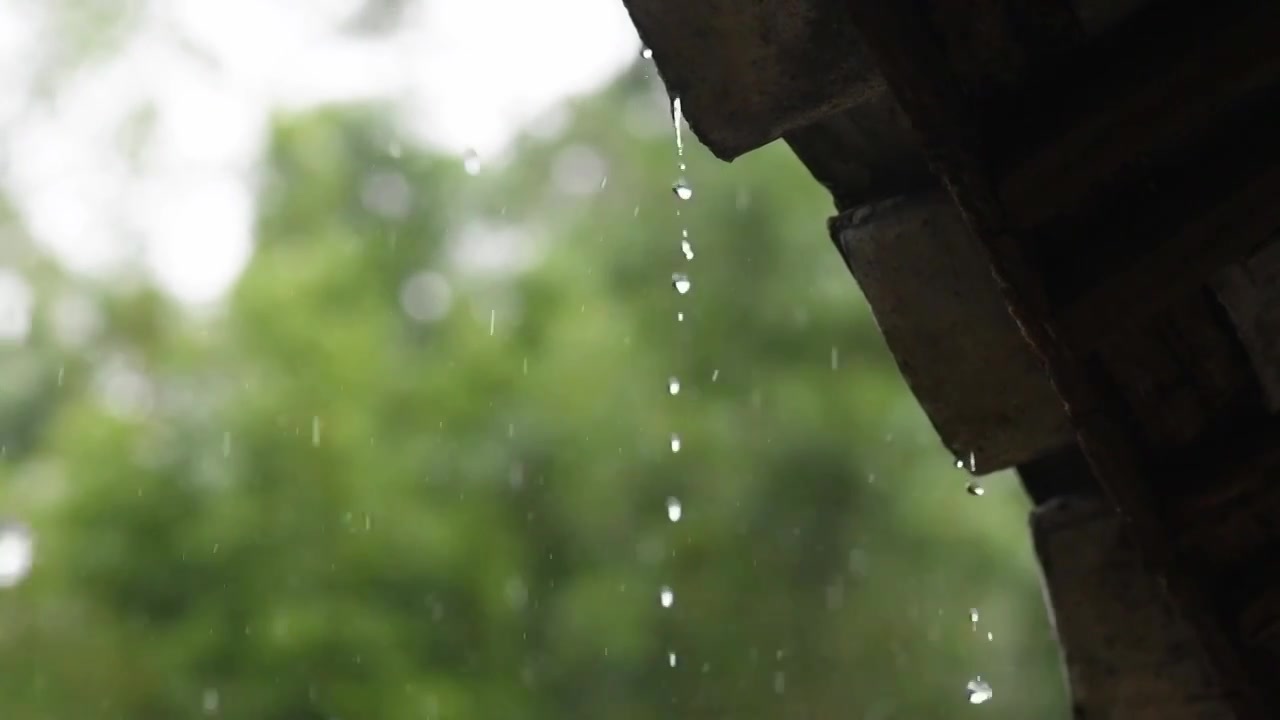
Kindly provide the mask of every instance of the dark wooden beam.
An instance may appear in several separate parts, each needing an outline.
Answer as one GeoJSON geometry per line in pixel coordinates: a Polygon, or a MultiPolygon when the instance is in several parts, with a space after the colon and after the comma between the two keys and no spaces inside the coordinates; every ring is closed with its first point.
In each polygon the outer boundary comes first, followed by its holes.
{"type": "MultiPolygon", "coordinates": [[[[1180,296],[1208,283],[1213,274],[1229,263],[1240,260],[1280,233],[1280,165],[1275,165],[1248,181],[1233,194],[1190,218],[1175,205],[1165,206],[1170,233],[1153,249],[1118,266],[1099,263],[1094,264],[1095,283],[1067,301],[1059,312],[1061,329],[1080,350],[1091,349],[1105,343],[1116,333],[1124,332],[1180,296]]],[[[1206,183],[1216,179],[1207,175],[1206,183]]],[[[1101,237],[1116,237],[1111,232],[1101,237]]]]}
{"type": "MultiPolygon", "coordinates": [[[[1274,668],[1264,668],[1242,643],[1234,619],[1227,617],[1172,541],[1173,532],[1154,491],[1149,460],[1141,454],[1138,428],[1108,388],[1098,385],[1097,371],[1060,331],[1053,319],[1052,307],[1041,276],[1009,214],[1007,203],[1017,197],[1001,197],[991,170],[994,156],[989,147],[990,139],[976,121],[981,112],[959,92],[947,68],[955,65],[931,40],[931,32],[916,4],[890,0],[848,0],[847,7],[866,47],[918,133],[926,152],[987,252],[1009,308],[1038,354],[1067,407],[1082,448],[1100,484],[1119,508],[1126,527],[1148,563],[1159,572],[1175,602],[1195,624],[1196,636],[1221,677],[1231,685],[1225,689],[1239,718],[1249,720],[1280,717],[1280,694],[1275,686],[1274,668]]],[[[1077,152],[1092,152],[1093,130],[1080,136],[1091,141],[1078,146],[1077,152]]]]}
{"type": "Polygon", "coordinates": [[[1174,152],[1188,139],[1212,125],[1224,108],[1280,80],[1280,3],[1243,0],[1225,0],[1215,3],[1172,0],[1157,4],[1056,73],[1037,80],[1028,91],[996,106],[990,116],[996,143],[1004,149],[994,159],[998,165],[998,193],[1012,228],[1027,229],[1067,216],[1109,194],[1117,181],[1146,159],[1174,152]]]}

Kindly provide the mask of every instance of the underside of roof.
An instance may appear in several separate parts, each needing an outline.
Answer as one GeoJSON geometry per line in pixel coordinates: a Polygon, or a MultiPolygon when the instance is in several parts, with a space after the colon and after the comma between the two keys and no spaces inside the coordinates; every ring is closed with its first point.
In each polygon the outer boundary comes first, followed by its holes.
{"type": "Polygon", "coordinates": [[[946,2],[942,0],[624,0],[666,83],[701,140],[726,161],[777,139],[784,139],[837,202],[831,237],[862,288],[905,377],[950,450],[979,474],[1016,466],[1040,505],[1033,523],[1081,717],[1277,718],[1280,710],[1280,499],[1280,245],[1280,3],[1259,1],[1085,0],[946,2]],[[1086,636],[1102,633],[1119,643],[1107,650],[1086,636]]]}

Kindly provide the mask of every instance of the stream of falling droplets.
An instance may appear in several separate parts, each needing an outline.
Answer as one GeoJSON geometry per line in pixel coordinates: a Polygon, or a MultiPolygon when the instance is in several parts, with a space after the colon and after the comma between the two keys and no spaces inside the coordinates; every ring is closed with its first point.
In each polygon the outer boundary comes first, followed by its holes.
{"type": "MultiPolygon", "coordinates": [[[[687,169],[684,156],[683,127],[684,120],[680,97],[672,99],[672,120],[677,153],[678,173],[672,191],[678,202],[682,203],[691,199],[694,193],[685,176],[687,169]]],[[[682,300],[693,288],[689,275],[680,268],[671,274],[671,285],[682,300]]],[[[681,226],[679,246],[685,264],[693,260],[694,252],[687,226],[681,226]]],[[[667,518],[672,523],[677,523],[683,518],[683,509],[680,500],[673,496],[667,499],[667,518]]],[[[662,608],[670,608],[674,602],[674,592],[669,586],[663,586],[659,597],[662,608]]],[[[670,435],[670,449],[672,453],[679,453],[683,444],[679,434],[673,431],[670,435]]],[[[668,389],[671,395],[676,395],[681,387],[677,377],[673,376],[668,380],[668,389]]],[[[674,669],[677,665],[677,652],[668,650],[668,666],[674,669]]],[[[685,322],[685,313],[682,308],[676,315],[677,322],[685,322]]],[[[683,214],[678,204],[676,211],[677,219],[683,214]]]]}

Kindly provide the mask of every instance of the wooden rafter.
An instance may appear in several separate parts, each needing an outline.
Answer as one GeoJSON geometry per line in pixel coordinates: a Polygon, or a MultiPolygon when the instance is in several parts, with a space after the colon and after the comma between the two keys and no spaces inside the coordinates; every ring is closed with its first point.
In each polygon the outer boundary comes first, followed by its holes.
{"type": "MultiPolygon", "coordinates": [[[[848,0],[847,5],[864,43],[911,122],[936,171],[941,176],[988,255],[1012,314],[1041,358],[1067,408],[1083,450],[1099,482],[1119,508],[1132,537],[1166,581],[1172,599],[1195,621],[1197,636],[1224,681],[1239,718],[1280,718],[1280,694],[1274,684],[1274,670],[1241,629],[1258,600],[1226,603],[1206,585],[1207,576],[1175,539],[1177,523],[1155,491],[1154,462],[1142,444],[1140,428],[1109,386],[1077,327],[1066,333],[1032,246],[1036,236],[1027,229],[1059,212],[1089,212],[1092,173],[1109,171],[1106,158],[1094,170],[1094,154],[1115,144],[1098,129],[1100,107],[1086,106],[1054,134],[1038,141],[1031,170],[999,176],[992,169],[1012,154],[992,151],[996,139],[980,121],[988,111],[963,94],[948,68],[955,65],[933,41],[935,34],[915,4],[882,0],[848,0]],[[1059,168],[1077,168],[1061,179],[1063,197],[1044,196],[1059,168]]],[[[1111,91],[1136,103],[1130,109],[1149,111],[1154,99],[1173,100],[1186,89],[1178,74],[1189,73],[1198,88],[1225,88],[1231,93],[1250,91],[1265,81],[1273,48],[1260,59],[1252,51],[1229,55],[1239,62],[1220,65],[1242,71],[1229,78],[1206,77],[1175,63],[1143,85],[1119,86],[1111,91]]],[[[1188,224],[1167,252],[1182,265],[1191,253],[1206,250],[1217,212],[1231,213],[1235,209],[1230,201],[1208,214],[1204,229],[1188,224]]],[[[1253,27],[1257,4],[1230,3],[1216,20],[1253,27]]],[[[1211,113],[1221,98],[1211,95],[1199,109],[1211,113]]],[[[1187,131],[1201,121],[1189,111],[1187,131]]],[[[1189,3],[1174,3],[1176,11],[1189,12],[1189,3]]]]}

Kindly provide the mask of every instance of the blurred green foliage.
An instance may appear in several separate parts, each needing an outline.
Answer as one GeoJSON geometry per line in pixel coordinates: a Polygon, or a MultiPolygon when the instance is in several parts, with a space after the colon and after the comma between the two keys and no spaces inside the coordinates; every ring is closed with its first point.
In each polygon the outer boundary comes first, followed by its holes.
{"type": "Polygon", "coordinates": [[[383,108],[337,108],[279,119],[262,170],[256,255],[216,313],[191,313],[142,285],[97,284],[65,275],[22,241],[2,257],[33,283],[38,299],[31,337],[0,352],[0,508],[34,528],[37,566],[24,585],[0,592],[0,716],[8,720],[230,718],[273,720],[777,718],[1065,718],[1060,677],[1025,528],[1026,505],[1016,484],[997,478],[984,498],[972,498],[900,380],[850,276],[823,237],[829,199],[782,146],[726,166],[695,147],[687,155],[693,200],[672,198],[677,162],[666,115],[641,66],[600,94],[571,104],[565,131],[522,138],[508,163],[489,163],[473,178],[459,161],[404,144],[383,108]],[[99,322],[73,338],[56,329],[67,298],[91,299],[99,322]],[[966,703],[965,682],[980,674],[996,692],[983,706],[966,703]],[[672,271],[688,271],[694,288],[682,298],[669,285],[672,271]],[[678,242],[685,227],[697,256],[686,262],[678,242]],[[668,520],[668,497],[682,502],[679,522],[668,520]],[[663,585],[675,593],[670,609],[658,602],[663,585]]]}

